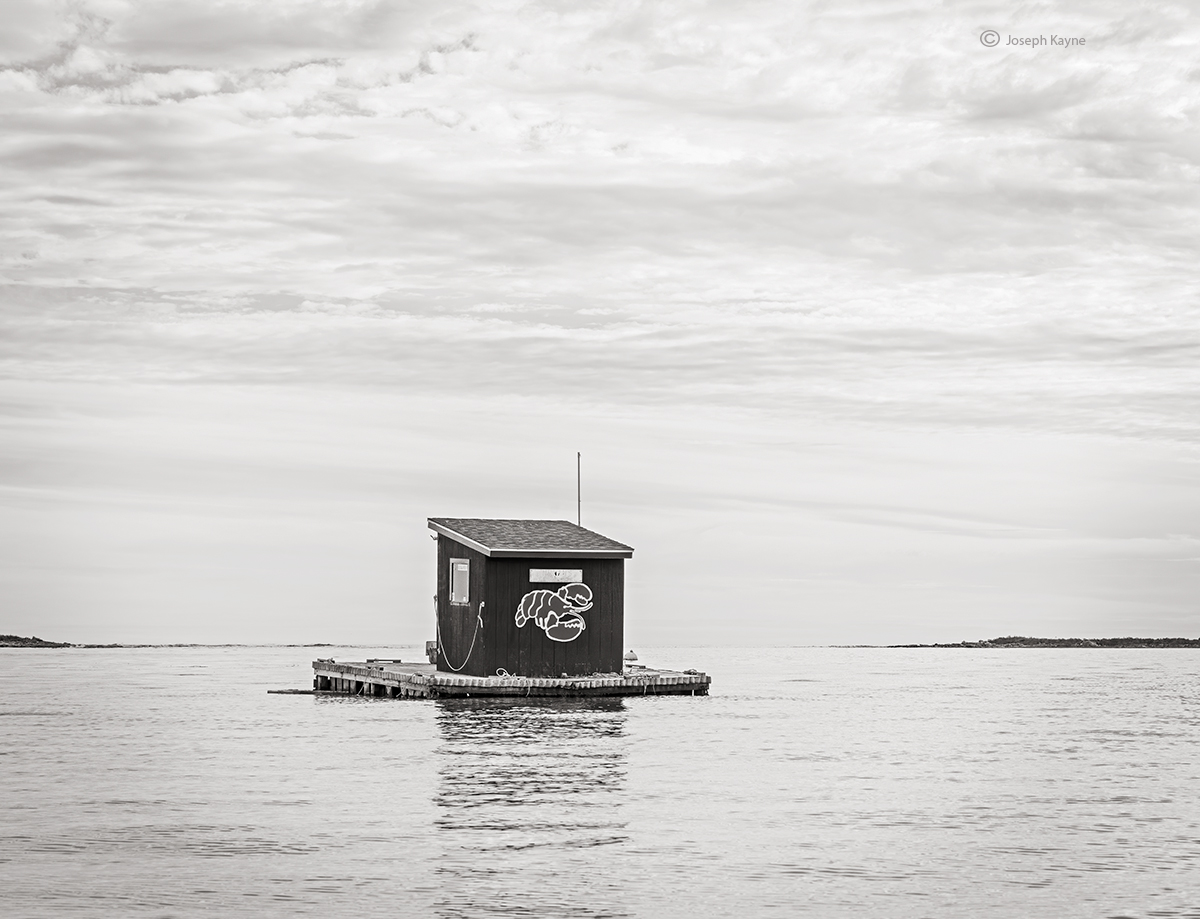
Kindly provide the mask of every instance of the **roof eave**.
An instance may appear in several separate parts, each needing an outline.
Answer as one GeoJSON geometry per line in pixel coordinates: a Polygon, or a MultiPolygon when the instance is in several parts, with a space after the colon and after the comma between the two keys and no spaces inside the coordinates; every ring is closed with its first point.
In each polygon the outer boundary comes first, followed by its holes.
{"type": "Polygon", "coordinates": [[[462,534],[429,518],[428,527],[440,535],[444,535],[488,557],[505,558],[589,558],[606,559],[631,558],[634,550],[630,548],[626,549],[509,549],[488,547],[462,534]]]}
{"type": "Polygon", "coordinates": [[[440,535],[444,535],[469,547],[477,551],[486,556],[491,557],[493,553],[490,548],[429,518],[428,523],[429,528],[433,530],[440,535]]]}
{"type": "Polygon", "coordinates": [[[562,548],[560,549],[493,549],[488,553],[491,557],[508,558],[514,557],[523,558],[591,558],[606,559],[631,558],[634,550],[602,550],[570,549],[562,548]]]}

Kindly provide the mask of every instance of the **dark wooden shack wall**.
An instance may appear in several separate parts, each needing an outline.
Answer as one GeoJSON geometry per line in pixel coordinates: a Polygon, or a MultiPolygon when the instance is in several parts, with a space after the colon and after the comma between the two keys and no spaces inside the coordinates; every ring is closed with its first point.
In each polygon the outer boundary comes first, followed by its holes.
{"type": "Polygon", "coordinates": [[[495,622],[492,633],[495,662],[489,674],[500,666],[517,675],[535,677],[577,676],[600,672],[622,672],[624,584],[624,559],[587,559],[560,557],[556,558],[489,558],[487,593],[488,628],[495,622]],[[520,629],[516,627],[516,612],[522,597],[533,589],[557,590],[562,584],[530,583],[530,568],[560,568],[583,569],[583,581],[593,592],[593,607],[581,615],[587,626],[578,638],[569,642],[553,641],[532,620],[520,629]]]}
{"type": "Polygon", "coordinates": [[[437,583],[438,669],[474,676],[494,675],[500,668],[514,675],[537,677],[579,676],[599,672],[621,673],[623,666],[624,559],[538,558],[489,558],[441,534],[438,540],[437,583]],[[529,583],[530,568],[583,569],[583,582],[593,590],[593,608],[581,614],[587,625],[580,637],[570,642],[553,641],[532,620],[520,629],[516,625],[516,612],[523,595],[534,589],[557,590],[562,584],[529,583]],[[471,561],[470,607],[449,605],[449,567],[451,558],[467,558],[471,561]],[[484,600],[483,627],[478,627],[479,602],[484,600]]]}
{"type": "Polygon", "coordinates": [[[444,536],[438,536],[437,602],[438,670],[448,671],[477,676],[484,675],[481,647],[485,640],[485,629],[479,628],[477,614],[480,601],[485,598],[486,569],[489,559],[481,553],[444,536]],[[468,558],[471,566],[469,593],[470,606],[450,604],[450,558],[468,558]],[[472,651],[473,637],[476,645],[472,651]]]}

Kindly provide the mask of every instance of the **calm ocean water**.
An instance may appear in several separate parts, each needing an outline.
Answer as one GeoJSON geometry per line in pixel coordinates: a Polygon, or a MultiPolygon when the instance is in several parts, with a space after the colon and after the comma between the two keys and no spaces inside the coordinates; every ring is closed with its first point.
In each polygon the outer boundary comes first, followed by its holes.
{"type": "MultiPolygon", "coordinates": [[[[758,917],[1200,917],[1200,653],[1188,650],[1110,650],[646,649],[643,663],[704,669],[714,676],[713,696],[531,704],[399,701],[267,695],[265,689],[310,686],[312,650],[291,648],[0,651],[0,911],[5,917],[109,916],[758,917]]],[[[420,655],[394,648],[321,651],[341,659],[420,655]]]]}

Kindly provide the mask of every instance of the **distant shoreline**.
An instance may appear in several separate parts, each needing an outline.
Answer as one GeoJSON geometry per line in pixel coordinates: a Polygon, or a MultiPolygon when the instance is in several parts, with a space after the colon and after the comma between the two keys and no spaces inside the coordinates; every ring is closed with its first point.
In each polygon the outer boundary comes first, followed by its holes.
{"type": "MultiPolygon", "coordinates": [[[[1200,648],[1200,639],[1176,638],[1144,638],[1130,637],[1093,639],[1071,638],[1043,638],[1020,636],[1007,636],[986,640],[951,643],[874,645],[833,645],[824,647],[853,648],[917,649],[1062,648],[1200,648]]],[[[220,643],[216,644],[196,643],[115,643],[103,644],[56,642],[34,637],[0,635],[0,648],[67,649],[229,648],[267,647],[288,648],[379,648],[385,644],[353,645],[326,642],[320,643],[278,643],[270,644],[220,643]]],[[[419,643],[400,643],[386,646],[396,648],[419,647],[419,643]]]]}
{"type": "MultiPolygon", "coordinates": [[[[112,643],[104,644],[57,642],[45,640],[37,637],[26,637],[10,635],[0,635],[0,648],[24,648],[47,649],[72,648],[83,649],[126,649],[149,648],[220,648],[253,647],[310,648],[351,647],[357,646],[330,643],[287,643],[265,644],[223,643],[212,644],[202,643],[112,643]]],[[[378,647],[375,645],[367,645],[361,647],[378,647]]]]}
{"type": "Polygon", "coordinates": [[[1174,638],[1142,638],[1130,637],[1093,639],[1073,638],[1041,638],[1021,636],[1009,636],[973,642],[886,645],[890,648],[1200,648],[1200,639],[1174,638]]]}

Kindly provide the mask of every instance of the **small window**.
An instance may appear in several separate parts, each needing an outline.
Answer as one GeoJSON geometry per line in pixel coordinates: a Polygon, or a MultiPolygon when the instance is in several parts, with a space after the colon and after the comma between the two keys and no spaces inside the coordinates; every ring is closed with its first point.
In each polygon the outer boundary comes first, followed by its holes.
{"type": "Polygon", "coordinates": [[[469,605],[470,564],[469,559],[451,558],[450,563],[450,603],[458,605],[469,605]]]}

